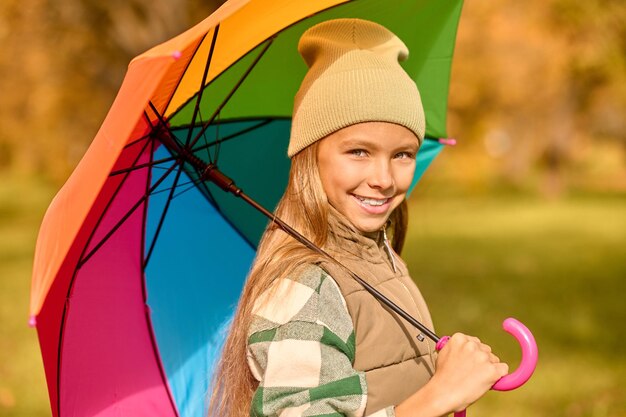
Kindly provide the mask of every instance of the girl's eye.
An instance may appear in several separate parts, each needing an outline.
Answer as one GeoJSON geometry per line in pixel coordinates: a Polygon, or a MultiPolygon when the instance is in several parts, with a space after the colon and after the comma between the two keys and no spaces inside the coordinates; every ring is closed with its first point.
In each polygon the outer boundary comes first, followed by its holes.
{"type": "Polygon", "coordinates": [[[361,157],[367,156],[366,155],[366,151],[362,149],[352,149],[354,150],[350,150],[348,153],[354,156],[361,157]]]}
{"type": "Polygon", "coordinates": [[[398,159],[413,159],[415,158],[415,154],[411,152],[405,151],[397,153],[395,157],[398,159]]]}

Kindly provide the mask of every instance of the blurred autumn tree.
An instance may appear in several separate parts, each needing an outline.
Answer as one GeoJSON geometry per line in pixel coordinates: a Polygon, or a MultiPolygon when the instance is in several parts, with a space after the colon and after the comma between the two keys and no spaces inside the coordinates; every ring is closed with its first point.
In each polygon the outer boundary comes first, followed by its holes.
{"type": "Polygon", "coordinates": [[[561,193],[568,180],[597,188],[625,190],[626,107],[626,3],[620,0],[535,0],[520,2],[507,0],[477,1],[468,0],[465,4],[458,34],[450,93],[450,131],[474,148],[475,157],[471,169],[449,171],[456,181],[492,179],[520,185],[539,173],[539,186],[548,193],[561,193]]]}
{"type": "Polygon", "coordinates": [[[136,55],[192,26],[210,14],[222,2],[215,0],[112,0],[105,1],[83,0],[30,0],[26,2],[14,0],[3,0],[0,4],[0,73],[0,108],[0,171],[15,171],[28,174],[43,174],[58,182],[65,180],[83,154],[104,118],[122,81],[128,62],[136,55]]]}
{"type": "MultiPolygon", "coordinates": [[[[450,96],[449,132],[460,139],[458,151],[449,153],[436,175],[456,183],[483,184],[495,181],[516,186],[537,179],[533,186],[558,195],[570,180],[587,186],[625,190],[626,186],[626,28],[626,4],[621,0],[531,0],[524,2],[509,0],[467,0],[463,10],[454,62],[450,96]]],[[[30,0],[26,2],[3,0],[0,6],[0,67],[2,75],[0,79],[0,171],[44,175],[59,183],[67,177],[84,152],[105,116],[124,75],[126,65],[132,57],[182,31],[206,17],[220,2],[195,0],[62,0],[30,0]]]]}

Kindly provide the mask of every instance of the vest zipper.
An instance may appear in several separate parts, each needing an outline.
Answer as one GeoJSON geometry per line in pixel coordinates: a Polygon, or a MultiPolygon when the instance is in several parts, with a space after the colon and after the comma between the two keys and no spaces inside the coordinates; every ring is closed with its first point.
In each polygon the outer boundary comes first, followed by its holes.
{"type": "MultiPolygon", "coordinates": [[[[387,228],[383,227],[383,231],[384,245],[391,259],[392,266],[395,274],[397,269],[396,266],[395,257],[386,233],[386,229],[387,228]]],[[[404,283],[400,279],[400,283],[404,288],[416,307],[416,311],[418,315],[419,320],[423,322],[423,319],[420,312],[416,302],[411,293],[404,283]]],[[[417,338],[420,342],[424,342],[425,336],[421,333],[417,334],[417,338]]],[[[428,351],[430,356],[434,363],[432,356],[432,352],[430,344],[427,341],[427,345],[428,351]]]]}
{"type": "Polygon", "coordinates": [[[391,260],[392,266],[394,273],[398,272],[397,271],[396,265],[395,258],[388,239],[387,237],[386,230],[384,227],[383,229],[384,245],[387,250],[389,256],[391,260]]]}

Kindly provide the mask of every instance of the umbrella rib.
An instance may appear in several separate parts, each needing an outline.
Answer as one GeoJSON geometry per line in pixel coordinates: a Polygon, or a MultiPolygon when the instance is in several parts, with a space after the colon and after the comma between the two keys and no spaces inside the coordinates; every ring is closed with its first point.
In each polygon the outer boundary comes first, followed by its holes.
{"type": "MultiPolygon", "coordinates": [[[[145,272],[141,278],[142,296],[145,308],[144,310],[146,322],[147,331],[150,337],[150,341],[152,345],[153,353],[159,358],[159,354],[151,318],[151,312],[147,304],[147,294],[145,272]]],[[[168,384],[164,368],[161,360],[157,360],[157,365],[162,380],[165,387],[167,387],[167,392],[170,403],[175,413],[176,417],[180,415],[178,411],[171,391],[168,384]]],[[[148,205],[144,204],[144,220],[142,223],[141,245],[139,251],[139,255],[143,266],[144,264],[144,253],[145,241],[146,221],[148,209],[148,205]]],[[[150,171],[146,177],[145,189],[148,193],[152,178],[151,172],[150,171]]],[[[152,148],[150,154],[150,158],[153,158],[155,146],[155,141],[152,141],[152,148]]]]}
{"type": "Polygon", "coordinates": [[[174,199],[178,197],[192,189],[198,186],[199,182],[193,180],[186,183],[180,184],[181,188],[182,186],[191,184],[191,185],[183,190],[172,196],[172,199],[174,199]]]}
{"type": "Polygon", "coordinates": [[[129,148],[142,141],[150,138],[150,133],[146,133],[148,134],[144,135],[137,139],[125,145],[123,149],[125,149],[129,148]]]}
{"type": "MultiPolygon", "coordinates": [[[[218,161],[219,157],[219,153],[221,146],[222,141],[219,141],[219,129],[220,125],[219,120],[219,115],[218,117],[218,121],[215,126],[215,138],[216,142],[215,149],[214,158],[216,162],[218,161]]],[[[205,146],[208,142],[205,135],[205,146]]]]}
{"type": "Polygon", "coordinates": [[[153,133],[156,138],[172,153],[176,151],[180,154],[185,152],[189,152],[191,147],[184,146],[177,140],[178,138],[173,133],[165,119],[164,115],[160,113],[152,101],[149,101],[148,104],[150,108],[158,119],[158,125],[153,127],[153,133]],[[169,148],[166,143],[164,143],[159,134],[162,131],[164,131],[171,142],[171,146],[173,144],[176,149],[169,148]]]}
{"type": "Polygon", "coordinates": [[[61,319],[61,323],[59,327],[59,336],[57,356],[57,373],[56,377],[57,381],[57,416],[61,416],[61,374],[62,352],[64,329],[67,315],[67,311],[69,302],[69,292],[71,291],[72,285],[75,279],[78,269],[74,269],[68,290],[68,295],[64,304],[61,319]]]}
{"type": "MultiPolygon", "coordinates": [[[[167,110],[169,107],[173,98],[174,94],[178,89],[183,79],[191,65],[192,62],[206,38],[206,32],[198,43],[189,60],[186,64],[186,66],[178,80],[177,79],[176,87],[172,89],[173,93],[169,97],[167,102],[164,108],[167,110]]],[[[175,110],[174,114],[178,112],[175,110]]]]}
{"type": "MultiPolygon", "coordinates": [[[[149,139],[152,133],[152,129],[146,133],[146,134],[128,143],[124,146],[124,149],[126,149],[133,146],[138,143],[146,139],[149,139]]],[[[147,123],[152,127],[153,127],[152,123],[148,116],[146,112],[144,110],[144,117],[147,123]]]]}
{"type": "Polygon", "coordinates": [[[113,171],[108,176],[115,176],[127,173],[148,167],[166,169],[163,167],[158,167],[157,165],[163,164],[177,160],[177,157],[169,157],[165,158],[146,163],[132,166],[131,167],[113,171]]]}
{"type": "MultiPolygon", "coordinates": [[[[172,196],[172,199],[174,199],[195,187],[198,187],[201,183],[202,185],[202,181],[203,180],[200,179],[196,180],[192,180],[182,183],[178,184],[177,188],[180,188],[184,186],[190,185],[190,186],[172,196]]],[[[158,194],[172,190],[175,187],[168,187],[152,193],[153,196],[158,194]]]]}
{"type": "MultiPolygon", "coordinates": [[[[219,121],[214,124],[220,123],[218,124],[225,125],[234,123],[249,122],[263,120],[263,121],[270,120],[291,120],[291,116],[275,116],[271,115],[265,116],[258,115],[253,117],[245,116],[247,117],[234,117],[219,121]]],[[[186,130],[191,126],[188,124],[182,124],[170,128],[171,132],[176,132],[182,130],[186,130]]]]}
{"type": "Polygon", "coordinates": [[[191,125],[192,126],[188,131],[187,137],[185,143],[187,145],[189,145],[193,132],[193,127],[197,119],[204,90],[205,90],[204,85],[205,86],[213,55],[219,31],[220,26],[221,25],[217,24],[214,30],[210,48],[207,58],[202,79],[193,113],[191,125]]]}
{"type": "MultiPolygon", "coordinates": [[[[145,204],[143,208],[144,213],[143,214],[142,228],[141,239],[141,244],[139,254],[141,260],[141,264],[144,265],[146,264],[145,259],[146,258],[145,253],[146,234],[148,214],[148,204],[145,204]]],[[[146,176],[145,190],[144,193],[148,194],[150,187],[152,180],[152,170],[150,170],[146,176]]],[[[145,304],[147,300],[147,294],[145,282],[145,273],[142,280],[142,296],[145,304]]],[[[153,160],[155,148],[155,142],[153,140],[150,155],[150,159],[153,160]]],[[[146,267],[142,268],[142,272],[145,272],[145,268],[146,267]]]]}
{"type": "MultiPolygon", "coordinates": [[[[91,233],[85,245],[85,249],[81,255],[81,259],[84,255],[87,247],[88,247],[103,219],[107,213],[116,197],[125,183],[130,173],[129,171],[120,182],[113,194],[109,200],[106,205],[93,228],[91,233]]],[[[152,141],[148,141],[143,147],[135,159],[135,164],[141,157],[141,156],[152,141]]]]}
{"type": "Polygon", "coordinates": [[[201,176],[199,179],[198,186],[201,186],[202,189],[206,195],[207,200],[213,205],[218,212],[225,215],[217,201],[213,193],[208,186],[201,176]]]}
{"type": "MultiPolygon", "coordinates": [[[[192,180],[182,183],[178,184],[176,187],[179,188],[179,189],[184,186],[191,184],[191,186],[181,191],[171,198],[175,198],[181,195],[190,189],[194,187],[196,187],[202,184],[202,180],[200,178],[197,180],[192,180]]],[[[167,192],[171,190],[175,187],[167,187],[154,192],[151,194],[152,196],[167,192]]]]}
{"type": "MultiPolygon", "coordinates": [[[[192,152],[196,153],[198,148],[206,149],[206,153],[209,163],[213,163],[214,162],[209,148],[208,141],[206,135],[206,131],[202,136],[203,142],[203,146],[201,146],[197,148],[192,152]]],[[[214,137],[218,138],[219,136],[219,120],[218,120],[215,125],[216,132],[214,137]]],[[[216,146],[215,158],[215,162],[217,162],[217,155],[219,148],[219,142],[216,146]]],[[[203,125],[204,121],[201,114],[199,115],[200,123],[203,125]]]]}
{"type": "MultiPolygon", "coordinates": [[[[60,400],[61,386],[60,373],[62,357],[63,336],[70,294],[72,290],[76,275],[81,264],[80,261],[74,270],[70,281],[68,287],[66,299],[66,303],[64,304],[59,332],[59,338],[57,360],[57,416],[60,416],[61,398],[60,400]]],[[[124,184],[128,176],[125,176],[120,182],[96,223],[86,243],[79,259],[82,258],[97,229],[110,207],[112,203],[124,184]]],[[[152,141],[148,141],[135,159],[137,162],[147,147],[152,141]]]]}
{"type": "Polygon", "coordinates": [[[245,80],[267,51],[272,44],[274,39],[273,37],[267,40],[264,47],[252,63],[222,102],[214,112],[207,122],[204,123],[199,133],[195,137],[193,141],[189,144],[188,148],[192,148],[198,141],[224,107],[229,101],[237,90],[245,80]]]}
{"type": "Polygon", "coordinates": [[[182,162],[177,160],[167,171],[148,191],[148,193],[141,197],[131,208],[99,242],[86,256],[82,258],[78,265],[78,268],[82,267],[97,251],[122,225],[151,194],[169,175],[173,170],[177,166],[182,162]]]}
{"type": "Polygon", "coordinates": [[[170,192],[166,202],[166,204],[161,215],[159,222],[151,243],[149,250],[143,263],[143,271],[149,262],[157,240],[161,230],[171,202],[173,198],[174,191],[175,191],[179,180],[182,173],[182,164],[178,164],[178,170],[175,177],[174,181],[174,185],[170,188],[170,192]]]}
{"type": "MultiPolygon", "coordinates": [[[[212,142],[209,142],[191,150],[194,153],[208,148],[217,144],[220,144],[233,139],[262,127],[272,122],[274,120],[268,119],[260,122],[255,125],[212,142]]],[[[124,174],[129,172],[147,167],[165,169],[167,168],[155,166],[178,160],[178,158],[174,156],[153,161],[145,164],[134,165],[131,167],[113,171],[108,175],[112,176],[124,174]]]]}
{"type": "MultiPolygon", "coordinates": [[[[206,149],[212,146],[220,144],[260,128],[272,122],[272,119],[266,119],[250,127],[244,129],[235,133],[226,136],[220,139],[206,143],[201,146],[196,147],[190,150],[193,152],[195,152],[206,149]]],[[[171,130],[176,130],[175,128],[171,130]]]]}

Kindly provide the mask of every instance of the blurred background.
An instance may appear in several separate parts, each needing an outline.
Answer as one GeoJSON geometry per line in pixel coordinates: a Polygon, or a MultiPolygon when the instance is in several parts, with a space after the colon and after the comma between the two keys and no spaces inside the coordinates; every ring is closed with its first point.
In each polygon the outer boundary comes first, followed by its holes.
{"type": "MultiPolygon", "coordinates": [[[[403,255],[430,305],[439,334],[463,332],[477,335],[514,367],[519,359],[517,344],[499,328],[502,320],[511,315],[521,320],[535,333],[540,351],[539,367],[529,384],[511,393],[490,393],[472,408],[469,415],[500,416],[626,416],[626,306],[626,18],[626,4],[621,0],[466,0],[461,18],[453,66],[449,103],[448,132],[459,144],[444,150],[410,198],[411,220],[408,241],[403,255]]],[[[198,23],[219,5],[220,1],[182,0],[63,0],[3,0],[0,4],[0,304],[0,416],[38,417],[51,416],[36,332],[27,326],[31,268],[36,238],[45,209],[85,152],[110,107],[132,57],[198,23]]]]}

